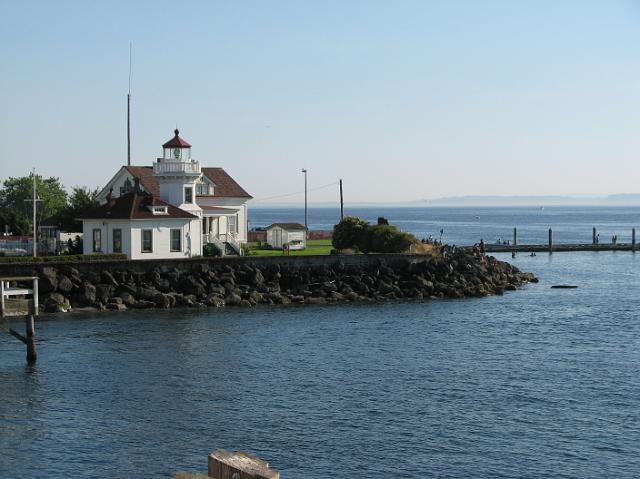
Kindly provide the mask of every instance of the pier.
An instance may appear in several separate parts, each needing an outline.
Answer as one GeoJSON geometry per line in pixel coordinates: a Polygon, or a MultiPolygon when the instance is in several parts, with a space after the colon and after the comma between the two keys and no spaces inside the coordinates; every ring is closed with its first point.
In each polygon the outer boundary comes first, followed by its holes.
{"type": "Polygon", "coordinates": [[[0,325],[7,333],[21,341],[26,345],[26,350],[27,362],[31,364],[35,362],[37,358],[35,343],[35,321],[34,317],[38,314],[38,276],[17,276],[15,277],[0,277],[0,325]],[[20,334],[9,326],[6,318],[24,316],[25,320],[25,335],[20,334]],[[31,283],[31,289],[22,285],[31,283]]]}
{"type": "Polygon", "coordinates": [[[529,245],[523,244],[514,245],[492,244],[485,244],[486,253],[519,252],[527,253],[532,252],[557,252],[606,251],[636,251],[635,245],[622,243],[616,244],[595,244],[586,243],[582,244],[533,244],[529,245]]]}
{"type": "MultiPolygon", "coordinates": [[[[600,243],[599,236],[595,226],[592,230],[592,239],[591,243],[562,243],[558,244],[554,243],[554,234],[551,228],[548,229],[548,240],[547,244],[519,244],[518,239],[518,230],[514,226],[513,233],[513,238],[512,242],[491,244],[485,242],[484,246],[486,253],[521,252],[526,253],[537,252],[574,252],[591,251],[595,252],[600,251],[631,251],[635,252],[637,248],[636,239],[636,229],[632,227],[631,236],[631,243],[618,243],[616,240],[609,243],[600,243]]],[[[465,247],[469,249],[472,247],[465,247]]]]}

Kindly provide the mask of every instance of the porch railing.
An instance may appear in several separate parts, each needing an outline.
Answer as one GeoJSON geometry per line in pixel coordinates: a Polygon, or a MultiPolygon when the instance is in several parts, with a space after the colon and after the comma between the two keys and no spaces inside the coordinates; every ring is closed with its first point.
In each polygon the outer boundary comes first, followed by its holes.
{"type": "Polygon", "coordinates": [[[193,160],[189,162],[160,161],[158,161],[153,164],[153,171],[154,175],[174,174],[195,175],[200,174],[201,170],[199,162],[193,160]]]}

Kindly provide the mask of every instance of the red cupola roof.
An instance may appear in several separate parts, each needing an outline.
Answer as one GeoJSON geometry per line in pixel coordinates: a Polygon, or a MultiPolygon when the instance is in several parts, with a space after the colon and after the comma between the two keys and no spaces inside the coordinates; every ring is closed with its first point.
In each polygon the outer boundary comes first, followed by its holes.
{"type": "Polygon", "coordinates": [[[190,148],[191,146],[190,144],[181,138],[180,138],[179,134],[179,130],[176,128],[174,131],[175,135],[173,138],[164,144],[163,143],[163,148],[190,148]]]}

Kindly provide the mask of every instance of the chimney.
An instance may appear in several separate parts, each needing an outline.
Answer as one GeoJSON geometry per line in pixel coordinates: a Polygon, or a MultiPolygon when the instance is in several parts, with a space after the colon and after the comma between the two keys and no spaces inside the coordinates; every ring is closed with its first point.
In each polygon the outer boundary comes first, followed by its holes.
{"type": "Polygon", "coordinates": [[[110,188],[110,189],[106,197],[109,208],[113,207],[115,205],[116,199],[117,198],[113,197],[113,188],[110,188]]]}

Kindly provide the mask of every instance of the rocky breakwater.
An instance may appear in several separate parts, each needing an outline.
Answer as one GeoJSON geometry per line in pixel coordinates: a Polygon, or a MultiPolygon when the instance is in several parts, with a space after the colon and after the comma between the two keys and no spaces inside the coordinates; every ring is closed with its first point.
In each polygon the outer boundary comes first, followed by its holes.
{"type": "Polygon", "coordinates": [[[430,256],[388,259],[383,256],[372,256],[358,264],[346,264],[337,257],[328,257],[320,263],[300,264],[281,262],[241,261],[218,264],[214,261],[193,263],[192,267],[179,269],[169,262],[145,272],[121,270],[89,271],[82,273],[71,265],[44,266],[35,272],[40,276],[41,304],[45,312],[63,312],[79,306],[113,310],[186,307],[213,307],[234,306],[249,307],[261,304],[319,304],[343,302],[476,297],[503,293],[529,282],[538,282],[531,273],[524,273],[507,263],[488,257],[483,260],[465,252],[460,252],[445,258],[430,256]]]}

